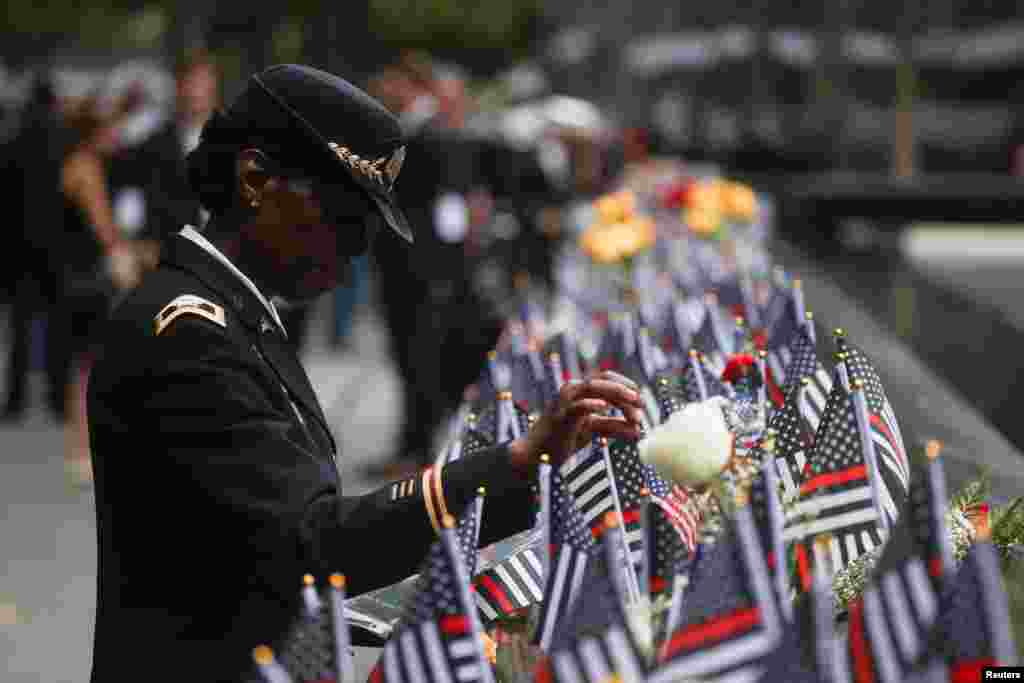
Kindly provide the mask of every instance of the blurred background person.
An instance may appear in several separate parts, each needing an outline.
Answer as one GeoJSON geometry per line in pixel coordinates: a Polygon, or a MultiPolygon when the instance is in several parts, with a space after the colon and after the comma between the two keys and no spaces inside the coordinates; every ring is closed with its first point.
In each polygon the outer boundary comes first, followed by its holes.
{"type": "Polygon", "coordinates": [[[32,335],[33,328],[41,332],[47,316],[55,310],[51,304],[57,300],[59,287],[58,268],[52,249],[62,231],[63,214],[62,173],[68,135],[52,77],[47,71],[36,75],[29,98],[21,113],[18,130],[5,146],[3,176],[10,200],[8,207],[9,247],[4,271],[11,277],[10,335],[6,376],[7,395],[3,415],[6,421],[20,421],[26,414],[28,375],[39,346],[46,346],[47,404],[53,416],[62,422],[65,414],[66,377],[57,344],[46,344],[45,334],[32,335]]]}
{"type": "Polygon", "coordinates": [[[56,304],[50,318],[47,334],[57,377],[65,383],[64,399],[69,466],[73,475],[84,483],[91,478],[91,472],[84,396],[97,324],[104,319],[117,293],[132,287],[140,280],[142,262],[155,263],[155,254],[143,254],[122,235],[121,227],[115,222],[108,183],[108,161],[117,148],[120,125],[142,104],[142,89],[133,86],[122,98],[107,106],[96,97],[88,97],[69,114],[69,127],[72,138],[60,174],[63,197],[62,232],[51,236],[50,251],[58,281],[56,304]]]}
{"type": "Polygon", "coordinates": [[[471,211],[470,200],[479,204],[476,148],[464,131],[467,108],[464,77],[452,70],[439,71],[426,55],[410,53],[375,77],[371,88],[400,118],[408,145],[399,194],[404,209],[418,237],[414,251],[394,241],[379,244],[375,254],[380,272],[380,295],[393,352],[403,384],[403,419],[396,459],[368,466],[366,474],[373,477],[401,477],[432,462],[435,433],[447,414],[455,408],[466,386],[475,379],[488,351],[496,342],[501,328],[497,318],[489,315],[473,290],[464,247],[474,220],[486,220],[484,213],[471,211]]]}
{"type": "Polygon", "coordinates": [[[182,55],[175,66],[175,97],[173,114],[164,125],[126,156],[124,174],[141,179],[145,208],[145,233],[153,238],[161,240],[181,230],[185,224],[200,227],[204,221],[199,203],[187,182],[184,160],[186,155],[198,144],[200,132],[220,101],[220,75],[216,63],[207,52],[199,50],[182,55]]]}

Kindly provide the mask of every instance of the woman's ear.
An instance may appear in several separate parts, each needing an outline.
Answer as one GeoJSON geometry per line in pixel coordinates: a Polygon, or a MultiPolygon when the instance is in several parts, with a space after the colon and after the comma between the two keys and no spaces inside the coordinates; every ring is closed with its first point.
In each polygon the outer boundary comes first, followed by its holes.
{"type": "Polygon", "coordinates": [[[249,148],[241,151],[238,155],[236,163],[236,176],[238,180],[238,188],[242,203],[251,208],[257,208],[262,200],[263,194],[271,177],[267,169],[269,165],[266,157],[259,149],[249,148]]]}

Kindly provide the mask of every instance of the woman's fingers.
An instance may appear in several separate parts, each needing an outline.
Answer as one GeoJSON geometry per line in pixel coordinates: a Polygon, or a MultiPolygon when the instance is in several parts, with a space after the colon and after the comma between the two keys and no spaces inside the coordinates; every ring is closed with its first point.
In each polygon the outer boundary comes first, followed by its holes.
{"type": "Polygon", "coordinates": [[[561,398],[566,402],[574,402],[581,399],[590,398],[595,398],[603,400],[621,407],[627,406],[642,407],[642,402],[638,393],[622,383],[611,379],[603,378],[596,378],[587,380],[566,383],[561,390],[561,398]]]}
{"type": "Polygon", "coordinates": [[[639,391],[640,387],[638,384],[629,378],[614,371],[610,370],[605,370],[597,377],[621,383],[635,391],[639,391]]]}
{"type": "Polygon", "coordinates": [[[611,438],[636,439],[642,436],[639,427],[621,418],[591,414],[578,421],[577,439],[574,443],[578,444],[581,438],[585,443],[595,436],[611,438]]]}
{"type": "Polygon", "coordinates": [[[566,411],[566,416],[571,419],[577,418],[585,414],[602,412],[608,409],[609,405],[607,402],[601,399],[580,399],[569,405],[566,411]]]}

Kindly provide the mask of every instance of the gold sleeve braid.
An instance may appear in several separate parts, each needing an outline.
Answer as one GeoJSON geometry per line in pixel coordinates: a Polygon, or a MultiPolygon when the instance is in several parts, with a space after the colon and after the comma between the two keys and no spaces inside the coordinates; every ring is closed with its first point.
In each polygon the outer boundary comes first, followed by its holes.
{"type": "Polygon", "coordinates": [[[442,522],[449,513],[444,494],[442,477],[443,471],[443,464],[436,464],[424,470],[422,477],[422,490],[425,507],[435,533],[441,534],[442,522]]]}

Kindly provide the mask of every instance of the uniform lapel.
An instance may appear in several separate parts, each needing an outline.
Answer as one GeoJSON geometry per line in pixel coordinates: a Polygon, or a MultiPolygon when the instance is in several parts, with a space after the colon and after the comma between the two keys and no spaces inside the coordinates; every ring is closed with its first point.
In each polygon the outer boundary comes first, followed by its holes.
{"type": "Polygon", "coordinates": [[[293,400],[298,403],[319,422],[321,427],[330,440],[332,449],[335,445],[327,421],[313,387],[304,368],[290,345],[275,324],[268,320],[269,325],[261,325],[264,331],[260,335],[260,346],[268,363],[271,365],[293,400]]]}
{"type": "Polygon", "coordinates": [[[165,243],[162,260],[166,264],[189,271],[207,286],[221,294],[250,332],[250,336],[258,346],[261,353],[293,400],[318,421],[332,448],[336,452],[336,445],[314,390],[301,363],[275,322],[270,320],[269,313],[252,291],[220,262],[198,245],[185,237],[175,236],[165,243]]]}

